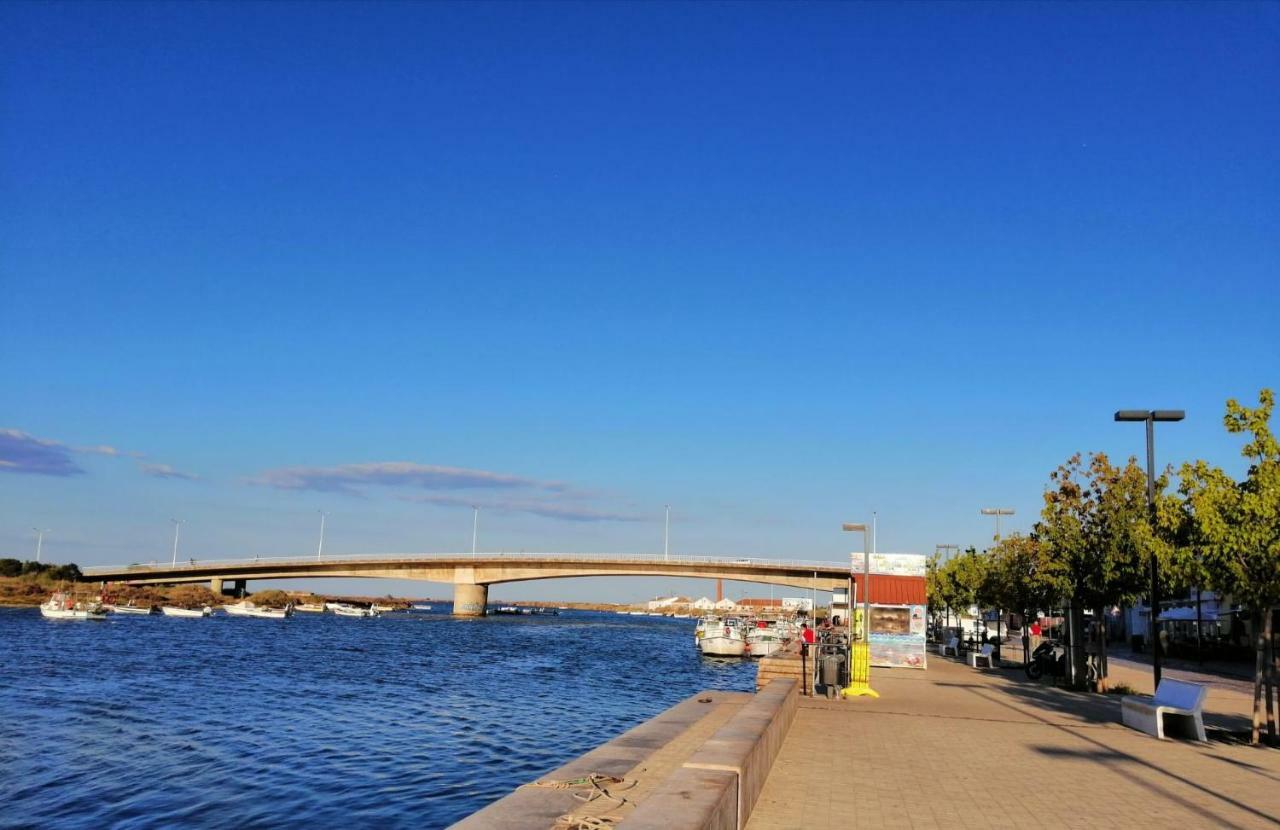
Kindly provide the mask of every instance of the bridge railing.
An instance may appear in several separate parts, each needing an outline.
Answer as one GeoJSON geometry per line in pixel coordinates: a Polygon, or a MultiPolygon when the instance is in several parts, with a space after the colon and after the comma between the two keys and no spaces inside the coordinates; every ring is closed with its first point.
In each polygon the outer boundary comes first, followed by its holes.
{"type": "Polygon", "coordinates": [[[282,565],[363,563],[373,560],[381,560],[389,562],[416,561],[427,563],[438,560],[458,561],[463,560],[489,561],[496,560],[542,560],[551,559],[562,562],[606,562],[633,561],[648,564],[668,562],[685,564],[732,565],[750,567],[772,567],[783,569],[811,568],[820,572],[849,571],[849,563],[826,560],[786,560],[765,558],[706,555],[631,553],[577,553],[488,551],[473,553],[379,553],[338,555],[321,557],[305,556],[261,556],[233,559],[188,559],[172,564],[159,560],[110,566],[87,566],[80,569],[88,577],[96,573],[128,571],[146,572],[153,570],[171,572],[202,570],[249,565],[282,565]]]}

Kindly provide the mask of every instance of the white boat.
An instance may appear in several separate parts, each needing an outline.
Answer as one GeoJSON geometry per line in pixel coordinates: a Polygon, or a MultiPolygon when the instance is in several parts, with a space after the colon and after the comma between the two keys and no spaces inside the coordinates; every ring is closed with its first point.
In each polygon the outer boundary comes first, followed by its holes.
{"type": "Polygon", "coordinates": [[[397,606],[374,603],[371,606],[371,610],[378,614],[394,612],[399,610],[397,606]]]}
{"type": "Polygon", "coordinates": [[[746,639],[743,631],[738,621],[734,619],[725,619],[718,625],[707,626],[698,642],[698,646],[702,654],[708,656],[727,656],[740,657],[746,653],[746,639]]]}
{"type": "Polygon", "coordinates": [[[419,611],[431,611],[433,607],[429,604],[423,604],[419,603],[412,605],[412,610],[419,611]]]}
{"type": "Polygon", "coordinates": [[[283,608],[271,608],[259,606],[248,600],[244,600],[235,604],[224,605],[222,609],[230,615],[235,616],[277,619],[283,619],[292,615],[292,606],[288,605],[283,608]]]}
{"type": "Polygon", "coordinates": [[[210,606],[206,606],[196,609],[171,606],[162,606],[161,611],[163,615],[173,617],[194,618],[210,617],[214,611],[210,606]]]}
{"type": "Polygon", "coordinates": [[[40,605],[40,610],[43,617],[50,619],[85,620],[105,620],[107,615],[105,607],[94,601],[77,601],[71,596],[63,592],[55,592],[50,599],[40,605]]]}
{"type": "Polygon", "coordinates": [[[365,618],[377,617],[378,613],[371,608],[367,608],[342,604],[330,604],[329,608],[333,611],[335,615],[348,617],[365,618]]]}
{"type": "Polygon", "coordinates": [[[699,618],[699,619],[694,631],[694,638],[695,646],[697,646],[707,630],[714,626],[720,625],[721,621],[719,616],[709,615],[699,618]]]}
{"type": "Polygon", "coordinates": [[[294,608],[295,612],[306,613],[325,613],[327,606],[325,602],[319,603],[299,603],[294,608]]]}
{"type": "Polygon", "coordinates": [[[155,607],[150,605],[138,606],[131,604],[125,605],[106,605],[105,608],[112,613],[116,614],[133,615],[150,615],[155,613],[155,607]]]}
{"type": "Polygon", "coordinates": [[[782,633],[773,625],[763,627],[757,627],[749,630],[746,637],[747,653],[754,658],[770,656],[782,648],[786,641],[782,633]]]}

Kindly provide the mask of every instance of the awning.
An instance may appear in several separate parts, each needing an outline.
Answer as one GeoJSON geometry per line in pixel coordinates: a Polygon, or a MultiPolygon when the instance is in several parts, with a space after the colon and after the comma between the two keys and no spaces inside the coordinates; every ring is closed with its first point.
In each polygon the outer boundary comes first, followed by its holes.
{"type": "MultiPolygon", "coordinates": [[[[925,579],[921,577],[873,574],[870,577],[871,594],[870,602],[874,604],[891,605],[926,605],[925,579]]],[[[866,599],[863,574],[855,574],[855,601],[860,604],[866,599]]]]}

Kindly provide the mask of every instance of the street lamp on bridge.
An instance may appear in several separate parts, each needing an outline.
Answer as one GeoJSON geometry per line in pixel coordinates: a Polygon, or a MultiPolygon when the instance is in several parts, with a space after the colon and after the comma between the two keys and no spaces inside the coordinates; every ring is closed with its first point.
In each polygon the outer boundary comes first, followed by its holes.
{"type": "MultiPolygon", "coordinates": [[[[1181,422],[1185,417],[1185,410],[1121,410],[1114,413],[1115,422],[1146,422],[1147,476],[1147,490],[1149,515],[1154,530],[1155,516],[1154,422],[1181,422]]],[[[1153,677],[1157,689],[1161,679],[1161,656],[1157,633],[1157,619],[1159,612],[1158,564],[1155,551],[1152,550],[1150,558],[1150,597],[1149,632],[1153,662],[1153,677]]]]}
{"type": "Polygon", "coordinates": [[[174,525],[175,532],[174,537],[172,555],[172,561],[171,566],[176,567],[176,561],[178,549],[179,535],[180,526],[182,521],[172,517],[171,521],[174,525]]]}
{"type": "Polygon", "coordinates": [[[328,512],[323,510],[317,510],[321,517],[319,540],[317,552],[317,560],[320,560],[322,556],[325,528],[325,522],[328,512]]]}

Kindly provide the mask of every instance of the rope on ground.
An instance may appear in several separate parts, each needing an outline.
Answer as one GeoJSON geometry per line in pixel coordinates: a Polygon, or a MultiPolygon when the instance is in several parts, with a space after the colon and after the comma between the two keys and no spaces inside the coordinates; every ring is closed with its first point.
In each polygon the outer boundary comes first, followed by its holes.
{"type": "MultiPolygon", "coordinates": [[[[562,790],[573,790],[572,796],[585,805],[606,801],[614,803],[606,806],[607,810],[616,810],[635,806],[635,802],[615,793],[628,791],[637,785],[638,780],[593,773],[586,776],[570,779],[552,779],[534,782],[525,786],[539,788],[562,790]]],[[[578,815],[567,813],[557,818],[551,830],[611,830],[621,816],[611,812],[599,815],[578,815]]]]}

